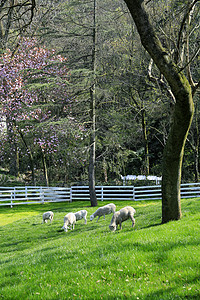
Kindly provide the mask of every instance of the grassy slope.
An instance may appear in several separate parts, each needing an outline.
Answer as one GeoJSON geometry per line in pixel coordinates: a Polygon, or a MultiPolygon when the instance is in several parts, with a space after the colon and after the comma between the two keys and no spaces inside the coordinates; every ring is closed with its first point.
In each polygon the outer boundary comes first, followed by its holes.
{"type": "MultiPolygon", "coordinates": [[[[85,225],[83,220],[77,222],[74,231],[65,232],[61,230],[64,215],[70,211],[76,211],[83,208],[88,210],[88,216],[97,209],[89,207],[89,202],[59,203],[41,205],[17,206],[12,209],[8,207],[0,208],[0,299],[114,299],[200,299],[200,260],[200,203],[198,199],[182,201],[183,218],[179,221],[161,225],[161,202],[116,202],[117,210],[126,205],[132,205],[136,210],[136,227],[132,229],[130,220],[123,223],[123,230],[115,233],[110,232],[108,226],[110,222],[111,216],[106,216],[106,221],[102,217],[97,224],[94,220],[85,225]],[[53,224],[42,224],[42,213],[48,210],[53,210],[55,214],[53,224]]],[[[100,207],[107,202],[99,202],[100,207]]]]}

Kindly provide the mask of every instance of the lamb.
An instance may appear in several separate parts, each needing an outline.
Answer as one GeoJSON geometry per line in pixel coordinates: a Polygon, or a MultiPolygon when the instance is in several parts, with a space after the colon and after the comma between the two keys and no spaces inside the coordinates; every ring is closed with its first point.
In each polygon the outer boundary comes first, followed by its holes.
{"type": "Polygon", "coordinates": [[[116,231],[116,230],[119,224],[120,225],[120,229],[122,229],[122,223],[130,218],[132,221],[132,226],[133,228],[135,224],[134,213],[136,213],[135,209],[134,208],[130,206],[127,206],[114,213],[110,223],[109,228],[112,231],[116,231]]]}
{"type": "Polygon", "coordinates": [[[76,219],[76,221],[83,219],[85,220],[85,223],[83,224],[87,224],[87,218],[86,220],[87,215],[87,211],[85,210],[81,210],[75,213],[76,219]]]}
{"type": "Polygon", "coordinates": [[[52,211],[48,211],[44,213],[43,214],[43,223],[47,223],[48,218],[50,220],[50,224],[53,220],[54,214],[52,211]]]}
{"type": "Polygon", "coordinates": [[[71,212],[72,213],[67,213],[69,214],[65,215],[64,220],[64,224],[62,228],[62,230],[63,228],[66,233],[71,226],[71,229],[75,229],[74,228],[76,222],[76,218],[75,214],[71,212]],[[70,227],[67,226],[70,225],[70,227]]]}
{"type": "Polygon", "coordinates": [[[99,207],[90,217],[90,221],[91,221],[96,217],[98,216],[97,223],[99,219],[102,216],[104,216],[104,221],[105,219],[105,215],[107,215],[115,212],[116,208],[115,204],[111,203],[109,204],[108,204],[102,207],[99,207]]]}

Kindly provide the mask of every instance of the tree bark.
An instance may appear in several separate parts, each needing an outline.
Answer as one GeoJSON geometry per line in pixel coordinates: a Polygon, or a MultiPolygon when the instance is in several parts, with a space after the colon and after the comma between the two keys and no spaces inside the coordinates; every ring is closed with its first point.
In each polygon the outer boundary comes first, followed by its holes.
{"type": "Polygon", "coordinates": [[[148,139],[147,130],[145,114],[145,109],[142,109],[141,116],[142,114],[142,127],[144,143],[145,155],[145,175],[148,176],[149,174],[150,167],[149,164],[149,154],[148,139]]]}
{"type": "Polygon", "coordinates": [[[41,151],[42,156],[43,170],[45,181],[47,188],[49,185],[48,171],[46,161],[46,157],[43,151],[41,151]]]}
{"type": "MultiPolygon", "coordinates": [[[[199,176],[199,134],[198,119],[197,114],[196,112],[195,116],[195,120],[196,136],[196,144],[194,148],[194,168],[195,178],[195,182],[199,182],[200,177],[199,176]]],[[[195,111],[197,112],[198,110],[197,106],[196,104],[196,108],[195,111]]]]}
{"type": "Polygon", "coordinates": [[[21,130],[18,127],[17,131],[18,129],[18,133],[19,133],[22,140],[25,146],[29,157],[31,170],[32,182],[35,185],[36,184],[35,179],[34,165],[34,161],[32,152],[26,141],[24,136],[21,130]]]}
{"type": "Polygon", "coordinates": [[[7,129],[7,133],[9,142],[10,152],[10,156],[9,171],[10,175],[16,176],[16,178],[19,174],[17,159],[17,144],[16,140],[15,129],[13,123],[7,117],[6,121],[7,129]]]}
{"type": "Polygon", "coordinates": [[[163,159],[162,190],[162,222],[165,223],[171,220],[178,220],[181,216],[180,190],[182,162],[185,143],[192,119],[193,118],[194,108],[192,96],[192,91],[189,83],[183,73],[179,71],[178,66],[173,62],[168,54],[166,49],[162,46],[160,41],[151,24],[144,6],[144,1],[138,0],[125,0],[131,14],[135,23],[141,39],[142,44],[154,61],[160,71],[164,76],[168,83],[175,98],[176,102],[174,108],[168,139],[164,150],[163,159]]]}
{"type": "Polygon", "coordinates": [[[89,186],[90,198],[91,206],[93,207],[98,205],[97,201],[95,187],[95,159],[96,161],[95,154],[95,97],[94,92],[95,91],[91,90],[91,117],[92,123],[90,137],[90,149],[89,168],[89,186]]]}
{"type": "Polygon", "coordinates": [[[95,91],[96,70],[96,0],[94,0],[93,22],[93,36],[92,57],[92,65],[93,77],[93,81],[92,85],[90,89],[90,116],[91,122],[90,143],[90,148],[89,169],[89,186],[90,198],[91,206],[93,207],[98,205],[97,201],[95,187],[95,164],[96,158],[95,153],[96,133],[96,125],[95,96],[96,98],[95,91]]]}
{"type": "Polygon", "coordinates": [[[194,124],[195,128],[193,129],[194,133],[194,137],[190,139],[191,138],[187,138],[187,141],[193,153],[194,159],[194,166],[195,182],[199,182],[200,177],[199,174],[199,131],[198,116],[199,112],[197,102],[195,106],[194,124]]]}

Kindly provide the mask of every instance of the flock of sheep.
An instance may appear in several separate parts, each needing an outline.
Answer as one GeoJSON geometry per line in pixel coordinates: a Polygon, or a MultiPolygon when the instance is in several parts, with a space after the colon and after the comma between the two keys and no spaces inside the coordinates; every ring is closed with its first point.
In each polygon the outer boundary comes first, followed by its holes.
{"type": "MultiPolygon", "coordinates": [[[[113,215],[110,223],[109,228],[112,231],[116,231],[116,230],[119,224],[120,228],[121,230],[122,228],[122,222],[127,221],[125,220],[131,219],[132,223],[132,227],[134,227],[135,223],[134,215],[136,212],[134,208],[130,206],[127,206],[123,208],[116,212],[116,208],[115,204],[111,203],[99,208],[90,216],[90,221],[91,221],[96,217],[98,217],[97,222],[101,216],[104,216],[104,220],[106,215],[113,213],[113,215]]],[[[64,216],[64,224],[62,228],[66,233],[69,229],[74,229],[74,228],[76,221],[83,219],[85,220],[85,224],[87,224],[87,211],[85,210],[81,210],[73,214],[72,212],[71,212],[64,216]]],[[[48,211],[43,214],[43,223],[46,223],[48,219],[49,221],[50,219],[50,224],[53,220],[54,214],[52,211],[48,211]]]]}

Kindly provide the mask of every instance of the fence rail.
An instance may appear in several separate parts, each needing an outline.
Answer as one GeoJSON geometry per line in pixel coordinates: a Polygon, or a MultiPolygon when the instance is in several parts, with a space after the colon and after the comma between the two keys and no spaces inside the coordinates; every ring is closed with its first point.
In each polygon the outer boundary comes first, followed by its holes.
{"type": "MultiPolygon", "coordinates": [[[[37,187],[28,186],[24,187],[0,187],[0,206],[7,205],[11,206],[15,205],[24,204],[33,204],[51,202],[70,202],[78,200],[85,201],[90,199],[88,186],[72,186],[71,188],[49,187],[37,187]]],[[[131,186],[96,186],[96,193],[98,202],[99,201],[132,200],[134,201],[149,200],[157,200],[161,199],[161,185],[155,185],[153,186],[143,186],[139,187],[131,186]]],[[[181,185],[181,198],[185,198],[200,197],[200,183],[188,183],[181,185]]]]}

